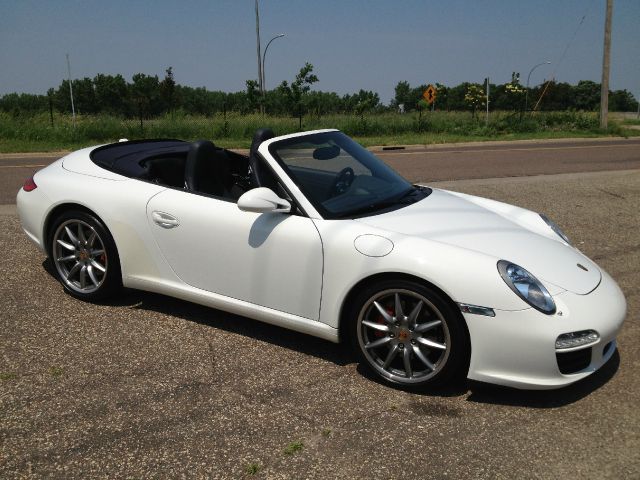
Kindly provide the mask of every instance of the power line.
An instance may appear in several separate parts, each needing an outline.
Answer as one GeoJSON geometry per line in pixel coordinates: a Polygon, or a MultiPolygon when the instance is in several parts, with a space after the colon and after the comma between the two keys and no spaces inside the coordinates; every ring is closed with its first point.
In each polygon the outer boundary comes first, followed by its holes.
{"type": "MultiPolygon", "coordinates": [[[[550,77],[555,80],[557,70],[560,67],[566,56],[570,47],[573,43],[579,31],[590,11],[593,5],[595,0],[593,0],[588,6],[585,12],[582,16],[570,39],[566,45],[559,59],[554,63],[554,67],[550,77]]],[[[533,109],[534,112],[537,108],[548,88],[550,82],[547,82],[533,109]]]]}

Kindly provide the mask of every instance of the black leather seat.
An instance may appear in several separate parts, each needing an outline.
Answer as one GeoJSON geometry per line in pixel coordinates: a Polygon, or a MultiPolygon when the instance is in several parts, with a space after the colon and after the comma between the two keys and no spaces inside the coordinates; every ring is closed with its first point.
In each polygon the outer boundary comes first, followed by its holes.
{"type": "Polygon", "coordinates": [[[192,143],[188,153],[185,168],[185,186],[189,191],[199,192],[222,197],[232,197],[231,192],[233,185],[233,178],[231,174],[230,161],[223,149],[217,147],[211,142],[207,140],[199,140],[192,143]]]}
{"type": "Polygon", "coordinates": [[[255,187],[266,187],[271,189],[275,192],[277,192],[277,180],[262,158],[259,156],[258,151],[259,146],[265,141],[275,137],[275,135],[271,129],[265,128],[257,130],[254,135],[251,146],[249,156],[250,177],[252,186],[255,187]]]}

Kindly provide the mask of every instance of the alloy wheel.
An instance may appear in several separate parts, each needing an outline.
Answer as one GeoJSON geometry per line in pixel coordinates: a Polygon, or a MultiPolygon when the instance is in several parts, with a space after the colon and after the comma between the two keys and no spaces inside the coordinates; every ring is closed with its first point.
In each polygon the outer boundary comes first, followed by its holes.
{"type": "Polygon", "coordinates": [[[362,352],[371,366],[383,376],[392,381],[404,384],[412,384],[424,382],[436,376],[444,367],[449,357],[451,349],[451,340],[448,325],[443,315],[437,307],[424,296],[410,290],[392,289],[377,293],[364,303],[357,320],[357,337],[362,352]]]}
{"type": "Polygon", "coordinates": [[[60,278],[69,289],[81,294],[90,294],[97,291],[102,285],[107,277],[108,262],[105,245],[93,226],[83,221],[76,219],[70,219],[60,224],[53,235],[52,257],[60,278]]]}

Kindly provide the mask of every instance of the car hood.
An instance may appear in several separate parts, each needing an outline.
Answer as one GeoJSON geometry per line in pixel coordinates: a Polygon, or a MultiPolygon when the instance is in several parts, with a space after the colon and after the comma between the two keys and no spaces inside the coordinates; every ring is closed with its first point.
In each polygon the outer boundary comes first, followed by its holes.
{"type": "Polygon", "coordinates": [[[434,189],[431,195],[421,201],[401,209],[383,214],[356,219],[360,222],[376,228],[404,235],[414,236],[471,250],[516,263],[529,271],[543,282],[579,294],[587,294],[597,287],[602,276],[596,264],[575,249],[559,241],[523,227],[519,213],[524,212],[537,218],[535,213],[512,207],[513,212],[505,211],[506,204],[500,204],[500,213],[479,204],[486,200],[466,195],[462,196],[441,190],[434,189]]]}

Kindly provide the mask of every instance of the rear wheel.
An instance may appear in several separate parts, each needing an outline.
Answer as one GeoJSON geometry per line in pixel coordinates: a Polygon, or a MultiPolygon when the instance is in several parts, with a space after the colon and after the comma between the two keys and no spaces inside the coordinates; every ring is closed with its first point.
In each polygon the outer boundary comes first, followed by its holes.
{"type": "Polygon", "coordinates": [[[467,334],[461,314],[436,292],[419,283],[405,280],[387,280],[363,289],[358,295],[350,311],[351,340],[362,362],[386,382],[411,388],[419,388],[438,385],[460,378],[466,373],[470,349],[467,334]]]}
{"type": "Polygon", "coordinates": [[[119,260],[115,244],[111,236],[100,220],[93,216],[82,211],[69,211],[64,213],[55,220],[51,230],[52,234],[49,241],[51,256],[58,278],[66,290],[73,295],[79,298],[91,301],[103,299],[113,294],[122,286],[119,260]]]}

